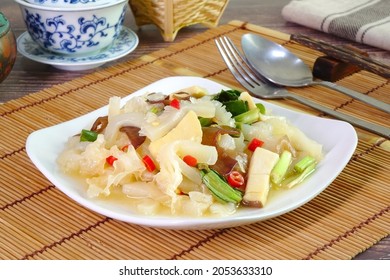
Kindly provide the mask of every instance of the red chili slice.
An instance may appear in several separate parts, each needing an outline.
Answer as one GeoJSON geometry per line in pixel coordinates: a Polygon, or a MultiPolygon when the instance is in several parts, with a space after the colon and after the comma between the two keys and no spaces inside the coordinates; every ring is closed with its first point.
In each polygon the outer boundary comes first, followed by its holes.
{"type": "Polygon", "coordinates": [[[146,168],[149,172],[153,172],[156,168],[155,164],[151,158],[147,155],[142,158],[144,164],[146,168]]]}
{"type": "Polygon", "coordinates": [[[171,106],[177,109],[180,109],[180,101],[177,99],[172,99],[170,103],[170,107],[171,106]]]}
{"type": "Polygon", "coordinates": [[[236,171],[233,171],[229,173],[228,178],[228,183],[233,187],[240,187],[244,185],[245,181],[244,177],[243,176],[240,172],[236,171]]]}
{"type": "Polygon", "coordinates": [[[111,166],[113,166],[113,163],[117,160],[119,159],[115,157],[111,155],[112,156],[108,156],[106,159],[106,162],[111,166]]]}
{"type": "Polygon", "coordinates": [[[183,157],[183,161],[188,165],[192,167],[195,167],[197,164],[198,163],[196,158],[190,155],[187,155],[183,157]]]}
{"type": "Polygon", "coordinates": [[[264,142],[257,138],[253,138],[249,144],[248,145],[248,149],[253,152],[257,147],[261,147],[264,143],[264,142]]]}

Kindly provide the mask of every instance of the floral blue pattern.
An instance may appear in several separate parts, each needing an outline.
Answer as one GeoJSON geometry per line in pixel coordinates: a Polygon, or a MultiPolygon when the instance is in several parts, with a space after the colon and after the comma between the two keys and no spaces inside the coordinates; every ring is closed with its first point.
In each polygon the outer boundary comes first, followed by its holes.
{"type": "MultiPolygon", "coordinates": [[[[119,19],[114,25],[107,24],[107,21],[105,17],[98,18],[96,15],[92,15],[92,18],[79,17],[77,21],[78,25],[69,24],[64,20],[63,15],[59,15],[53,18],[48,18],[44,23],[41,16],[38,12],[34,14],[25,9],[25,22],[31,37],[45,48],[51,47],[55,51],[59,51],[70,54],[75,53],[77,49],[86,48],[91,48],[99,45],[99,38],[106,37],[111,33],[116,38],[124,20],[125,12],[124,8],[119,19]]],[[[68,0],[72,2],[77,0],[68,0]]],[[[83,2],[88,0],[79,0],[83,2]]]]}
{"type": "Polygon", "coordinates": [[[132,51],[137,47],[139,41],[137,35],[130,29],[123,26],[117,38],[110,47],[100,52],[94,54],[75,56],[71,56],[51,53],[46,51],[37,45],[35,41],[31,37],[28,32],[23,33],[18,39],[18,49],[23,55],[35,61],[55,66],[59,66],[63,69],[70,67],[67,69],[77,70],[85,65],[91,65],[91,68],[99,66],[109,61],[115,60],[126,55],[132,51]]]}

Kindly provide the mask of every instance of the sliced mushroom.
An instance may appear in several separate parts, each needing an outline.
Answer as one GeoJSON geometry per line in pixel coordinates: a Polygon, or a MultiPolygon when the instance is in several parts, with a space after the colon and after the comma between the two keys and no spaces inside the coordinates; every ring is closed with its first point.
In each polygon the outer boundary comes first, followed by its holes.
{"type": "Polygon", "coordinates": [[[141,145],[143,144],[146,139],[146,136],[140,136],[139,133],[140,129],[139,127],[131,126],[125,126],[120,128],[120,131],[126,133],[126,134],[129,139],[131,143],[134,147],[136,149],[141,145]]]}

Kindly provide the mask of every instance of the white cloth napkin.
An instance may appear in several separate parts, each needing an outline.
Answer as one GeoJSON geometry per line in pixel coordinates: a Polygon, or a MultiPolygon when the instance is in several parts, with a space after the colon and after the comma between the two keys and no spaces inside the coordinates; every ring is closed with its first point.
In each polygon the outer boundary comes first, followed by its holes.
{"type": "Polygon", "coordinates": [[[390,50],[390,0],[293,0],[282,9],[282,15],[284,19],[304,26],[312,28],[358,42],[384,49],[390,50]]]}

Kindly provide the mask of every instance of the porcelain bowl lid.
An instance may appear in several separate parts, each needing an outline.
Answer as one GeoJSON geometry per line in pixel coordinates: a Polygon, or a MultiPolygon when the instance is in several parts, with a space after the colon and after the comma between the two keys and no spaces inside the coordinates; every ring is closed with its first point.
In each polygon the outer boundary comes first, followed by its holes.
{"type": "Polygon", "coordinates": [[[95,7],[103,5],[106,5],[114,2],[118,2],[119,1],[105,0],[22,0],[30,4],[32,4],[38,6],[48,7],[59,8],[88,8],[95,7]]]}

